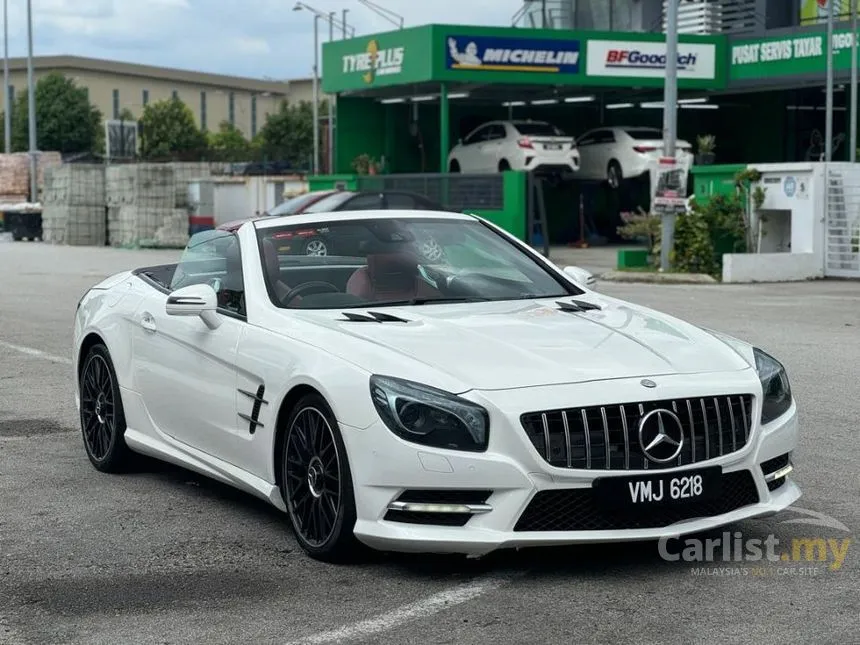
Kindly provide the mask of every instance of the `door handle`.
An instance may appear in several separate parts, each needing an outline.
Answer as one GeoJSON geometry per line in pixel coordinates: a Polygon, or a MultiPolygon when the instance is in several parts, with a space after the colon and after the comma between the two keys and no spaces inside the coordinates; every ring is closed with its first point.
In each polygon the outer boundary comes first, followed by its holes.
{"type": "Polygon", "coordinates": [[[154,320],[151,314],[145,313],[140,320],[140,324],[142,328],[148,331],[155,332],[157,328],[154,320]]]}

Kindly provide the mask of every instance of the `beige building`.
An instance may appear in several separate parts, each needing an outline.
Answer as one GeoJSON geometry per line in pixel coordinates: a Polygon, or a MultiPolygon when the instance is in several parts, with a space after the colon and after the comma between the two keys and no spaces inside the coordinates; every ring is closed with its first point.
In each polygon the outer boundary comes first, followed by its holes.
{"type": "MultiPolygon", "coordinates": [[[[214,131],[222,121],[232,122],[249,138],[255,136],[265,122],[266,115],[277,110],[281,100],[286,99],[293,103],[312,100],[312,79],[299,79],[292,81],[277,81],[238,77],[73,56],[34,56],[34,74],[37,81],[42,76],[52,72],[60,72],[73,79],[79,86],[87,89],[91,102],[99,108],[106,119],[117,118],[123,109],[128,109],[137,119],[141,116],[144,106],[149,103],[176,96],[191,108],[199,127],[214,131]]],[[[27,58],[10,58],[10,98],[14,101],[17,92],[27,90],[27,58]]],[[[0,101],[5,101],[0,88],[0,101]]]]}

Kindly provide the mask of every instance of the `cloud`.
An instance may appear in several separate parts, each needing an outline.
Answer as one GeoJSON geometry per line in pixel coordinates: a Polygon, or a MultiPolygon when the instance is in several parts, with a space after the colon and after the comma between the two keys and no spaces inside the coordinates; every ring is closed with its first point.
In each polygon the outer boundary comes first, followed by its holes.
{"type": "MultiPolygon", "coordinates": [[[[292,11],[295,0],[86,0],[33,0],[35,55],[71,54],[237,75],[286,79],[310,76],[313,62],[313,14],[307,11],[292,11]]],[[[377,4],[404,16],[406,27],[434,23],[509,25],[512,17],[522,5],[522,0],[436,0],[426,3],[413,0],[373,0],[377,4]]],[[[307,4],[324,13],[334,11],[339,21],[342,9],[348,9],[347,22],[360,35],[392,30],[398,28],[355,0],[307,0],[307,4]]],[[[9,2],[10,56],[26,56],[26,16],[24,3],[9,2]]],[[[328,41],[329,29],[327,22],[319,21],[320,42],[328,41]]],[[[335,38],[341,37],[337,28],[335,38]]]]}

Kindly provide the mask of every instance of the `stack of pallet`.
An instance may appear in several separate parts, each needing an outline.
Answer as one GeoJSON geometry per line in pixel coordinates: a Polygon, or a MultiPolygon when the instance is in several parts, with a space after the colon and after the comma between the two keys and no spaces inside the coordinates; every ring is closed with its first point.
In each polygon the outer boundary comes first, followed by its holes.
{"type": "MultiPolygon", "coordinates": [[[[0,153],[0,202],[7,203],[19,203],[28,201],[30,193],[30,161],[28,152],[6,154],[0,153]]],[[[45,169],[62,165],[62,155],[58,152],[40,152],[37,156],[37,187],[41,194],[44,183],[45,169]]],[[[33,201],[39,201],[40,195],[36,195],[33,201]]]]}
{"type": "Polygon", "coordinates": [[[46,242],[71,245],[105,246],[106,241],[105,200],[105,188],[104,167],[96,164],[67,164],[45,168],[44,174],[44,184],[42,199],[42,239],[46,242]]]}
{"type": "Polygon", "coordinates": [[[211,165],[207,162],[172,162],[170,165],[174,171],[176,191],[176,208],[188,209],[190,205],[188,199],[188,186],[193,182],[200,179],[206,179],[212,176],[212,172],[211,165]]]}
{"type": "Polygon", "coordinates": [[[28,201],[30,189],[29,170],[29,159],[26,153],[13,153],[9,154],[0,154],[0,202],[9,203],[19,203],[28,201]]]}
{"type": "Polygon", "coordinates": [[[108,237],[110,245],[128,247],[161,247],[165,248],[184,247],[188,240],[188,211],[176,207],[177,194],[175,170],[168,164],[142,163],[138,164],[120,164],[108,166],[106,174],[106,202],[108,210],[108,237]]]}

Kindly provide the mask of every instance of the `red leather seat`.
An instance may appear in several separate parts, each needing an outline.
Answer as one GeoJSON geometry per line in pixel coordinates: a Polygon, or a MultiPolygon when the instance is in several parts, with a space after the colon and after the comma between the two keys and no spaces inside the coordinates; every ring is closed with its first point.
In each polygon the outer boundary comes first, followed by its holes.
{"type": "MultiPolygon", "coordinates": [[[[290,290],[289,286],[281,280],[280,265],[277,249],[273,242],[267,238],[262,241],[262,246],[264,258],[264,265],[268,280],[272,286],[279,301],[283,299],[290,290]]],[[[294,305],[301,301],[299,296],[290,304],[294,305]]]]}
{"type": "Polygon", "coordinates": [[[367,255],[367,266],[356,270],[348,281],[346,288],[347,293],[369,300],[402,300],[416,298],[432,298],[441,296],[440,292],[428,284],[419,276],[417,258],[408,253],[386,253],[367,255]]]}

